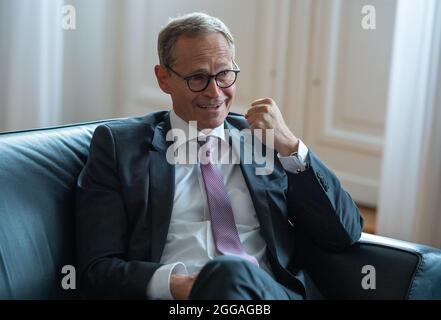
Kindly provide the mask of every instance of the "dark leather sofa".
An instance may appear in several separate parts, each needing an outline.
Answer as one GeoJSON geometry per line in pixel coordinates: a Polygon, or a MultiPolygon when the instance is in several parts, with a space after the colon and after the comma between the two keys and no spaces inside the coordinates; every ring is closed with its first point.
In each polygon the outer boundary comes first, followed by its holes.
{"type": "MultiPolygon", "coordinates": [[[[74,215],[74,196],[77,177],[87,158],[90,141],[94,128],[102,122],[96,122],[52,128],[3,133],[0,134],[0,299],[76,299],[81,297],[77,289],[63,289],[61,283],[66,274],[61,273],[64,265],[75,266],[74,215]]],[[[304,246],[301,253],[301,262],[325,298],[332,299],[441,299],[441,250],[416,244],[398,241],[393,239],[363,234],[362,239],[350,249],[342,253],[324,252],[312,245],[304,246]],[[375,289],[363,289],[362,282],[366,274],[362,273],[362,268],[367,265],[373,266],[375,270],[375,289]]]]}

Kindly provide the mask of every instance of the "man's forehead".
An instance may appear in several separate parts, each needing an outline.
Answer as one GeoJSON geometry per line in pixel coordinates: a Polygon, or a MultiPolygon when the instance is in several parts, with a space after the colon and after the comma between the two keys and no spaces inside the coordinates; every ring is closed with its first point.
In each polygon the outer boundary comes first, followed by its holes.
{"type": "Polygon", "coordinates": [[[180,37],[175,48],[176,63],[180,64],[184,64],[187,68],[191,66],[194,67],[200,65],[202,66],[207,64],[217,66],[230,66],[233,59],[232,51],[224,37],[220,34],[216,33],[217,34],[210,34],[205,36],[193,37],[180,37]]]}
{"type": "Polygon", "coordinates": [[[205,55],[195,56],[189,57],[187,61],[185,61],[185,66],[188,68],[196,68],[200,67],[202,69],[212,68],[231,67],[232,63],[232,58],[231,53],[227,55],[211,55],[203,56],[205,55]]]}
{"type": "Polygon", "coordinates": [[[180,35],[176,41],[177,46],[181,45],[182,46],[192,46],[192,47],[196,45],[203,48],[206,47],[211,48],[214,44],[220,47],[224,47],[229,48],[228,42],[224,35],[218,32],[213,32],[209,33],[191,36],[191,35],[180,35]]]}

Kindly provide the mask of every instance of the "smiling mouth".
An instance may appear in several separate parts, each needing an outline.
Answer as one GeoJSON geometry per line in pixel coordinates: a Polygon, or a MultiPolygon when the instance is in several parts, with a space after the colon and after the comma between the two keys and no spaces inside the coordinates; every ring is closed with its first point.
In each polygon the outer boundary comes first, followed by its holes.
{"type": "Polygon", "coordinates": [[[199,109],[208,110],[215,110],[219,108],[222,104],[217,104],[203,105],[197,104],[197,106],[199,109]]]}

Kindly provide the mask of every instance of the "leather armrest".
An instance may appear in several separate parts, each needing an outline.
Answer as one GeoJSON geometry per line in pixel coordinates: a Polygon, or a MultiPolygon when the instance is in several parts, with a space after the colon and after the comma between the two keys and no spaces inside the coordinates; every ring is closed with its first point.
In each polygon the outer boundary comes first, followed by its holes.
{"type": "Polygon", "coordinates": [[[308,246],[307,250],[302,253],[303,266],[324,297],[328,299],[441,299],[441,250],[431,247],[368,234],[363,234],[360,240],[350,248],[340,253],[324,251],[313,245],[308,246]],[[365,289],[362,284],[363,278],[367,276],[371,277],[370,282],[372,288],[365,289]],[[368,266],[369,271],[363,270],[363,266],[368,266]]]}

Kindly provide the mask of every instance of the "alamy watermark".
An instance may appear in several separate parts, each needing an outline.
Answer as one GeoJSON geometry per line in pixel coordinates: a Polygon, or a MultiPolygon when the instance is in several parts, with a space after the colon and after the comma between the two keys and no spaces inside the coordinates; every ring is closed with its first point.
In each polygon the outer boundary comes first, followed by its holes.
{"type": "MultiPolygon", "coordinates": [[[[361,9],[362,18],[361,21],[361,27],[365,30],[376,30],[376,9],[374,5],[364,5],[361,9]]],[[[61,27],[65,30],[76,30],[76,8],[72,5],[63,5],[61,9],[62,18],[61,23],[61,27]]]]}
{"type": "Polygon", "coordinates": [[[61,9],[62,18],[61,22],[61,26],[63,30],[75,30],[76,28],[76,10],[74,6],[72,5],[63,5],[61,9]]]}
{"type": "Polygon", "coordinates": [[[374,266],[370,265],[364,265],[362,268],[361,273],[365,275],[362,278],[361,285],[364,290],[372,290],[376,289],[376,271],[374,266]]]}
{"type": "Polygon", "coordinates": [[[371,5],[364,5],[361,10],[361,13],[363,16],[361,20],[361,27],[365,30],[375,30],[376,28],[376,10],[375,6],[371,5]]]}
{"type": "Polygon", "coordinates": [[[62,279],[61,283],[61,287],[65,290],[75,290],[76,288],[76,270],[74,266],[70,265],[64,265],[62,268],[61,272],[62,274],[66,274],[62,279]]]}
{"type": "Polygon", "coordinates": [[[226,129],[223,131],[224,139],[218,139],[212,148],[206,142],[207,135],[198,131],[196,121],[190,121],[188,125],[188,130],[172,129],[167,132],[166,141],[173,141],[166,151],[166,159],[169,164],[206,164],[210,162],[217,164],[237,164],[241,163],[245,165],[255,164],[255,175],[268,175],[272,173],[274,169],[274,129],[244,129],[240,130],[236,129],[226,129]]]}

